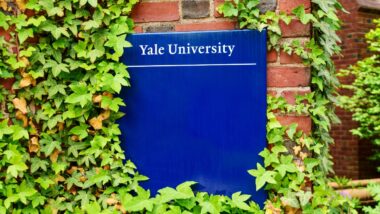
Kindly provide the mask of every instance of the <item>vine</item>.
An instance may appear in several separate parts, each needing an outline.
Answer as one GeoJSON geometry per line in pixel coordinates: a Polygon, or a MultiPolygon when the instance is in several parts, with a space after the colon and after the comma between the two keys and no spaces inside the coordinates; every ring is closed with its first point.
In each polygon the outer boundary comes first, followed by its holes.
{"type": "Polygon", "coordinates": [[[337,0],[328,1],[320,0],[312,0],[312,12],[308,13],[303,6],[296,7],[289,16],[283,13],[268,12],[260,15],[258,8],[259,0],[244,0],[240,1],[228,1],[218,9],[226,16],[237,19],[241,27],[260,30],[267,27],[269,37],[268,48],[277,50],[282,49],[289,54],[295,54],[301,57],[305,65],[311,67],[311,85],[312,93],[297,98],[296,105],[289,105],[282,99],[268,98],[268,106],[267,140],[271,149],[266,149],[260,154],[264,159],[264,166],[258,164],[257,169],[249,171],[256,179],[256,185],[261,188],[266,184],[265,189],[270,191],[270,197],[266,204],[266,210],[292,212],[301,211],[305,213],[346,212],[357,212],[352,208],[356,205],[352,202],[334,192],[327,184],[328,173],[332,172],[332,164],[329,153],[329,145],[334,142],[329,133],[331,123],[339,121],[334,111],[336,89],[339,83],[336,77],[334,64],[331,57],[341,51],[337,43],[341,41],[336,33],[340,26],[340,21],[336,14],[338,10],[344,10],[337,0]],[[281,38],[281,29],[278,24],[280,19],[288,25],[291,21],[299,21],[305,25],[310,24],[312,28],[312,38],[307,42],[303,43],[297,39],[282,45],[278,43],[281,38]],[[284,128],[276,119],[275,113],[292,113],[309,115],[313,122],[313,132],[309,135],[296,130],[296,123],[284,128]]]}
{"type": "Polygon", "coordinates": [[[1,37],[0,66],[1,79],[13,77],[15,81],[10,92],[2,89],[1,101],[5,110],[1,115],[0,132],[0,169],[0,213],[46,213],[92,211],[99,208],[113,210],[124,210],[118,192],[138,191],[138,181],[148,179],[137,173],[132,162],[123,163],[124,156],[118,136],[120,132],[115,120],[120,117],[119,106],[124,105],[121,99],[112,95],[120,92],[122,86],[127,86],[129,77],[125,65],[119,62],[119,58],[123,53],[123,49],[130,46],[125,36],[133,30],[133,22],[128,15],[136,1],[110,1],[78,0],[71,1],[29,0],[28,3],[18,1],[2,4],[3,10],[0,14],[0,27],[8,31],[9,39],[1,37]]]}
{"type": "MultiPolygon", "coordinates": [[[[229,197],[198,192],[194,193],[191,187],[195,182],[187,182],[176,187],[161,189],[156,197],[152,198],[149,191],[140,187],[139,182],[148,179],[138,173],[133,163],[129,161],[123,163],[124,157],[118,136],[120,131],[115,121],[122,116],[118,108],[124,104],[120,98],[114,97],[123,87],[129,85],[127,67],[118,61],[125,47],[131,46],[125,36],[133,30],[133,21],[128,17],[136,0],[125,1],[115,0],[106,1],[90,0],[29,0],[27,4],[23,1],[1,2],[0,27],[8,31],[8,35],[0,38],[0,78],[15,78],[10,91],[2,88],[0,98],[2,110],[0,117],[0,213],[55,213],[59,212],[76,213],[108,213],[119,212],[162,213],[264,213],[258,205],[248,200],[250,196],[236,193],[229,197]]],[[[289,105],[283,99],[268,97],[268,111],[267,138],[270,146],[259,155],[264,156],[264,165],[248,172],[255,176],[258,189],[264,187],[269,191],[269,198],[264,209],[269,213],[293,212],[316,213],[332,213],[353,212],[353,202],[341,196],[328,187],[326,178],[331,168],[327,147],[333,142],[329,134],[330,123],[338,120],[333,112],[335,88],[338,83],[334,75],[335,69],[330,56],[339,52],[338,39],[335,32],[341,24],[335,13],[342,8],[337,0],[313,0],[313,13],[307,13],[303,7],[296,8],[291,16],[269,11],[261,15],[258,8],[259,0],[235,0],[221,5],[220,10],[226,17],[237,18],[241,28],[262,30],[267,27],[269,36],[268,47],[299,55],[312,70],[312,93],[298,97],[296,105],[289,105]],[[280,45],[281,33],[280,22],[290,23],[292,18],[313,26],[313,38],[303,45],[300,41],[280,45]],[[282,127],[276,119],[278,113],[308,114],[313,119],[314,125],[313,133],[307,134],[297,131],[296,125],[282,127]]]]}

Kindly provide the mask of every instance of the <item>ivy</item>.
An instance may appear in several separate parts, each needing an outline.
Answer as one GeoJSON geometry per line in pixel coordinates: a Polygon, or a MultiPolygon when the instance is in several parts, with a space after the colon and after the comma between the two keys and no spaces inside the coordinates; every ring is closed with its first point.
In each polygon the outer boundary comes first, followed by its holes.
{"type": "Polygon", "coordinates": [[[379,205],[380,197],[380,185],[376,184],[369,184],[367,187],[368,190],[370,194],[376,202],[376,206],[373,207],[369,206],[364,206],[363,209],[364,213],[373,214],[375,214],[379,212],[380,210],[380,203],[379,205]]]}
{"type": "Polygon", "coordinates": [[[125,48],[131,46],[125,39],[127,33],[132,32],[133,22],[128,16],[136,1],[73,1],[63,0],[59,1],[31,0],[26,3],[18,0],[16,5],[10,3],[2,7],[0,26],[9,32],[10,39],[1,38],[1,49],[0,78],[16,78],[11,91],[2,90],[1,102],[6,110],[1,114],[0,151],[2,159],[0,165],[2,169],[0,191],[0,210],[10,213],[26,212],[31,213],[44,213],[96,211],[113,212],[122,210],[122,201],[108,202],[113,195],[118,194],[118,189],[125,189],[126,193],[134,195],[133,191],[139,192],[138,181],[147,179],[137,173],[134,165],[129,162],[123,164],[124,154],[121,148],[118,136],[121,132],[115,122],[120,117],[119,106],[124,105],[121,99],[112,95],[120,92],[122,86],[128,85],[129,76],[125,66],[118,61],[125,48]],[[22,13],[29,9],[28,16],[22,13]]]}
{"type": "MultiPolygon", "coordinates": [[[[156,196],[152,197],[150,191],[140,187],[138,183],[148,178],[138,173],[134,164],[125,158],[119,139],[120,130],[115,121],[123,115],[118,110],[124,101],[116,96],[124,86],[129,86],[127,67],[118,61],[124,50],[132,45],[125,38],[134,29],[130,13],[137,0],[124,1],[114,0],[107,1],[87,0],[29,0],[0,5],[0,27],[8,31],[11,39],[0,37],[0,78],[15,78],[11,91],[1,89],[0,103],[3,110],[0,116],[0,178],[0,213],[119,213],[265,213],[248,195],[237,192],[230,197],[192,191],[193,182],[186,182],[174,188],[162,188],[156,196]]],[[[247,172],[256,177],[256,186],[268,190],[269,196],[264,209],[267,213],[295,212],[312,213],[355,213],[353,202],[341,196],[328,187],[326,177],[331,170],[328,148],[332,141],[328,133],[331,122],[338,120],[333,112],[335,89],[338,84],[331,56],[339,52],[337,30],[341,24],[335,13],[342,8],[338,1],[313,0],[313,11],[309,14],[302,6],[295,9],[291,15],[269,11],[262,15],[258,8],[259,0],[235,0],[226,2],[218,10],[227,17],[237,18],[241,28],[262,30],[266,27],[268,34],[268,48],[298,54],[312,71],[312,93],[297,98],[296,105],[288,105],[284,99],[268,97],[268,109],[267,138],[269,147],[259,154],[264,158],[264,166],[258,164],[256,168],[247,172]],[[313,26],[313,38],[305,43],[298,41],[282,44],[280,22],[288,24],[294,19],[313,26]],[[298,130],[296,125],[283,126],[276,120],[276,114],[307,114],[313,119],[314,129],[311,135],[298,130]]]]}
{"type": "Polygon", "coordinates": [[[339,121],[334,112],[336,89],[339,83],[336,77],[334,64],[331,58],[334,54],[338,54],[340,50],[338,44],[340,40],[336,33],[340,26],[340,21],[335,13],[340,10],[344,10],[337,0],[328,1],[318,0],[312,0],[312,12],[307,12],[302,5],[293,10],[291,15],[279,14],[270,11],[263,14],[258,13],[255,7],[259,4],[259,0],[228,1],[219,7],[219,11],[228,17],[237,19],[241,27],[259,30],[266,28],[268,32],[268,49],[283,50],[289,54],[295,54],[301,57],[305,66],[311,67],[311,94],[296,97],[296,105],[288,105],[284,99],[268,97],[267,128],[267,139],[269,147],[259,154],[264,158],[265,167],[258,164],[257,169],[249,170],[250,174],[256,177],[256,185],[261,189],[265,184],[265,189],[269,191],[269,197],[265,209],[274,213],[280,212],[327,213],[344,213],[348,212],[357,213],[354,209],[355,203],[341,196],[328,186],[328,174],[332,172],[332,164],[329,153],[329,145],[334,142],[329,133],[332,123],[339,121]],[[312,38],[306,42],[295,39],[290,42],[280,42],[282,33],[279,25],[280,21],[288,24],[297,19],[303,24],[312,25],[312,38]],[[297,131],[296,124],[284,127],[276,119],[276,114],[282,114],[309,115],[313,121],[313,131],[309,134],[297,131]]]}

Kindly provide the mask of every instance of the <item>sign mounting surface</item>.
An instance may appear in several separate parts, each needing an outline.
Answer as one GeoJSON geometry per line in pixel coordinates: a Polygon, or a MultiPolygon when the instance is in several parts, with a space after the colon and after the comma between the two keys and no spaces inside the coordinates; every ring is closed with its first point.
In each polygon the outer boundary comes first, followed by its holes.
{"type": "Polygon", "coordinates": [[[128,106],[121,110],[127,114],[119,122],[122,133],[122,145],[126,152],[127,158],[132,160],[137,166],[140,172],[150,178],[148,182],[141,184],[154,192],[161,188],[168,186],[174,187],[182,182],[191,180],[199,183],[196,189],[216,194],[230,195],[235,192],[241,191],[246,194],[252,194],[253,200],[262,204],[266,197],[264,191],[255,192],[254,178],[246,171],[256,167],[256,163],[263,161],[258,154],[266,145],[266,32],[244,30],[228,31],[135,34],[127,37],[134,47],[125,49],[122,61],[128,66],[131,77],[131,88],[124,89],[121,96],[128,106]]]}

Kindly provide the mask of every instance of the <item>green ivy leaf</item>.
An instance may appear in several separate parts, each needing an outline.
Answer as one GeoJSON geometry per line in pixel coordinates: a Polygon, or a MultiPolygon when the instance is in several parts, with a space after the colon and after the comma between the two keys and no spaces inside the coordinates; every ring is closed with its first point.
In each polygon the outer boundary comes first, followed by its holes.
{"type": "Polygon", "coordinates": [[[76,126],[70,130],[70,133],[79,136],[79,139],[83,139],[87,137],[88,135],[87,131],[88,125],[84,124],[79,125],[81,126],[76,126]]]}
{"type": "Polygon", "coordinates": [[[27,29],[21,29],[18,33],[19,42],[20,44],[24,43],[24,41],[30,37],[33,37],[33,29],[29,28],[27,29]]]}
{"type": "Polygon", "coordinates": [[[58,149],[60,151],[62,150],[61,145],[61,143],[57,141],[47,141],[43,139],[43,140],[40,141],[42,145],[41,146],[41,151],[45,153],[46,156],[48,156],[52,154],[55,149],[58,149]]]}
{"type": "Polygon", "coordinates": [[[0,140],[1,138],[2,140],[4,135],[8,135],[12,134],[14,129],[13,128],[8,126],[8,120],[4,120],[0,122],[0,140]]]}
{"type": "Polygon", "coordinates": [[[34,173],[40,170],[41,169],[42,171],[46,171],[47,170],[48,162],[45,160],[39,159],[41,158],[33,157],[31,160],[31,173],[34,173]]]}
{"type": "Polygon", "coordinates": [[[298,125],[297,123],[292,123],[294,124],[291,124],[288,128],[286,132],[289,138],[293,140],[294,138],[294,134],[296,133],[298,125]]]}
{"type": "Polygon", "coordinates": [[[77,104],[81,104],[79,105],[83,108],[86,105],[92,102],[92,94],[88,92],[88,89],[86,84],[82,82],[78,83],[74,83],[70,85],[70,87],[73,91],[75,93],[70,94],[65,100],[66,103],[77,104]]]}
{"type": "Polygon", "coordinates": [[[117,97],[118,98],[113,98],[105,97],[105,95],[102,99],[101,103],[101,107],[105,109],[109,109],[115,112],[118,112],[120,106],[125,106],[125,105],[122,99],[117,97]]]}
{"type": "Polygon", "coordinates": [[[84,206],[84,208],[88,214],[90,214],[101,213],[101,209],[100,205],[96,202],[91,202],[93,203],[89,203],[84,206]]]}
{"type": "Polygon", "coordinates": [[[98,22],[93,20],[88,20],[90,21],[83,22],[82,24],[84,28],[84,30],[89,30],[93,28],[98,28],[100,26],[98,22]]]}
{"type": "MultiPolygon", "coordinates": [[[[25,139],[29,139],[29,134],[27,130],[22,127],[18,125],[13,125],[12,127],[11,125],[12,133],[12,137],[14,141],[19,140],[23,138],[25,139]]],[[[7,130],[6,130],[8,134],[11,131],[7,130]]]]}
{"type": "Polygon", "coordinates": [[[140,212],[145,210],[150,211],[152,211],[153,207],[153,202],[150,198],[150,192],[149,190],[145,190],[141,187],[137,187],[136,192],[137,190],[137,196],[133,196],[129,194],[123,195],[122,196],[121,201],[123,206],[125,210],[132,212],[140,212]]]}
{"type": "Polygon", "coordinates": [[[276,173],[272,171],[268,170],[261,166],[261,164],[257,163],[257,169],[255,170],[249,170],[248,173],[256,177],[256,190],[258,190],[262,188],[266,183],[276,184],[274,177],[276,173]]]}
{"type": "Polygon", "coordinates": [[[232,201],[233,205],[234,205],[239,208],[243,210],[249,211],[252,209],[248,206],[247,201],[251,196],[249,195],[244,195],[246,194],[241,195],[241,192],[237,192],[232,195],[232,201]]]}
{"type": "Polygon", "coordinates": [[[0,13],[0,27],[4,29],[4,30],[8,30],[9,26],[7,21],[9,20],[9,16],[6,16],[1,10],[0,13]]]}
{"type": "Polygon", "coordinates": [[[88,0],[88,3],[93,7],[97,7],[98,1],[99,0],[88,0]]]}
{"type": "Polygon", "coordinates": [[[46,197],[40,195],[38,196],[34,196],[32,200],[32,204],[33,208],[35,208],[39,206],[39,205],[43,205],[45,203],[46,199],[46,197]]]}
{"type": "Polygon", "coordinates": [[[35,181],[40,184],[42,188],[46,190],[47,189],[51,186],[50,185],[54,184],[56,183],[52,180],[46,177],[40,177],[36,180],[35,181]]]}
{"type": "Polygon", "coordinates": [[[218,5],[218,12],[222,13],[224,16],[229,17],[236,17],[238,14],[238,10],[233,3],[232,3],[228,1],[224,2],[226,3],[220,5],[219,7],[218,5]]]}
{"type": "Polygon", "coordinates": [[[275,168],[279,173],[282,176],[280,177],[284,177],[287,172],[292,173],[296,172],[298,171],[297,167],[293,162],[293,156],[291,155],[286,155],[288,156],[282,155],[281,154],[280,161],[282,163],[275,168]]]}

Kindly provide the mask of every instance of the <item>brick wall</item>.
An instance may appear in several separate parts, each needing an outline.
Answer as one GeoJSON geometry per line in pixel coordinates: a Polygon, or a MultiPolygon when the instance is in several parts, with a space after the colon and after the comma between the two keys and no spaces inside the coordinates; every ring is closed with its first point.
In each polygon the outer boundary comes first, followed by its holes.
{"type": "MultiPolygon", "coordinates": [[[[334,167],[337,175],[349,177],[355,179],[371,178],[380,176],[376,170],[376,166],[380,166],[379,164],[369,160],[368,157],[373,154],[373,146],[368,141],[360,140],[348,131],[354,128],[358,125],[353,121],[350,113],[338,108],[337,113],[343,123],[332,128],[332,135],[336,141],[335,145],[331,148],[335,166],[334,167]]],[[[371,28],[375,28],[371,21],[375,18],[380,18],[380,10],[376,10],[376,5],[366,4],[366,2],[370,3],[375,1],[367,0],[341,0],[341,2],[351,14],[341,13],[340,16],[344,23],[343,28],[338,34],[342,39],[342,56],[334,58],[338,70],[346,67],[371,54],[367,51],[367,47],[364,36],[371,28]]],[[[348,84],[353,81],[353,77],[341,78],[342,84],[348,84]]],[[[341,90],[341,94],[350,95],[349,91],[341,90]]]]}
{"type": "MultiPolygon", "coordinates": [[[[137,24],[135,31],[140,33],[151,32],[190,31],[217,30],[230,30],[237,29],[236,22],[229,19],[224,18],[216,11],[216,7],[225,0],[143,0],[135,8],[132,15],[137,24]]],[[[268,77],[267,81],[269,94],[285,97],[289,102],[294,102],[295,95],[310,92],[309,84],[310,80],[310,72],[309,68],[304,66],[299,58],[295,56],[290,56],[284,53],[277,53],[274,51],[269,51],[267,56],[268,68],[268,77]]],[[[301,4],[310,9],[310,0],[267,0],[261,2],[261,10],[273,10],[291,12],[291,10],[301,4]]],[[[309,38],[310,34],[310,26],[305,26],[298,22],[294,21],[288,26],[283,23],[281,25],[285,40],[300,39],[305,40],[309,38]]],[[[279,116],[278,118],[282,124],[289,124],[296,121],[299,125],[299,128],[308,132],[311,130],[311,121],[309,117],[283,116],[279,116]]]]}

